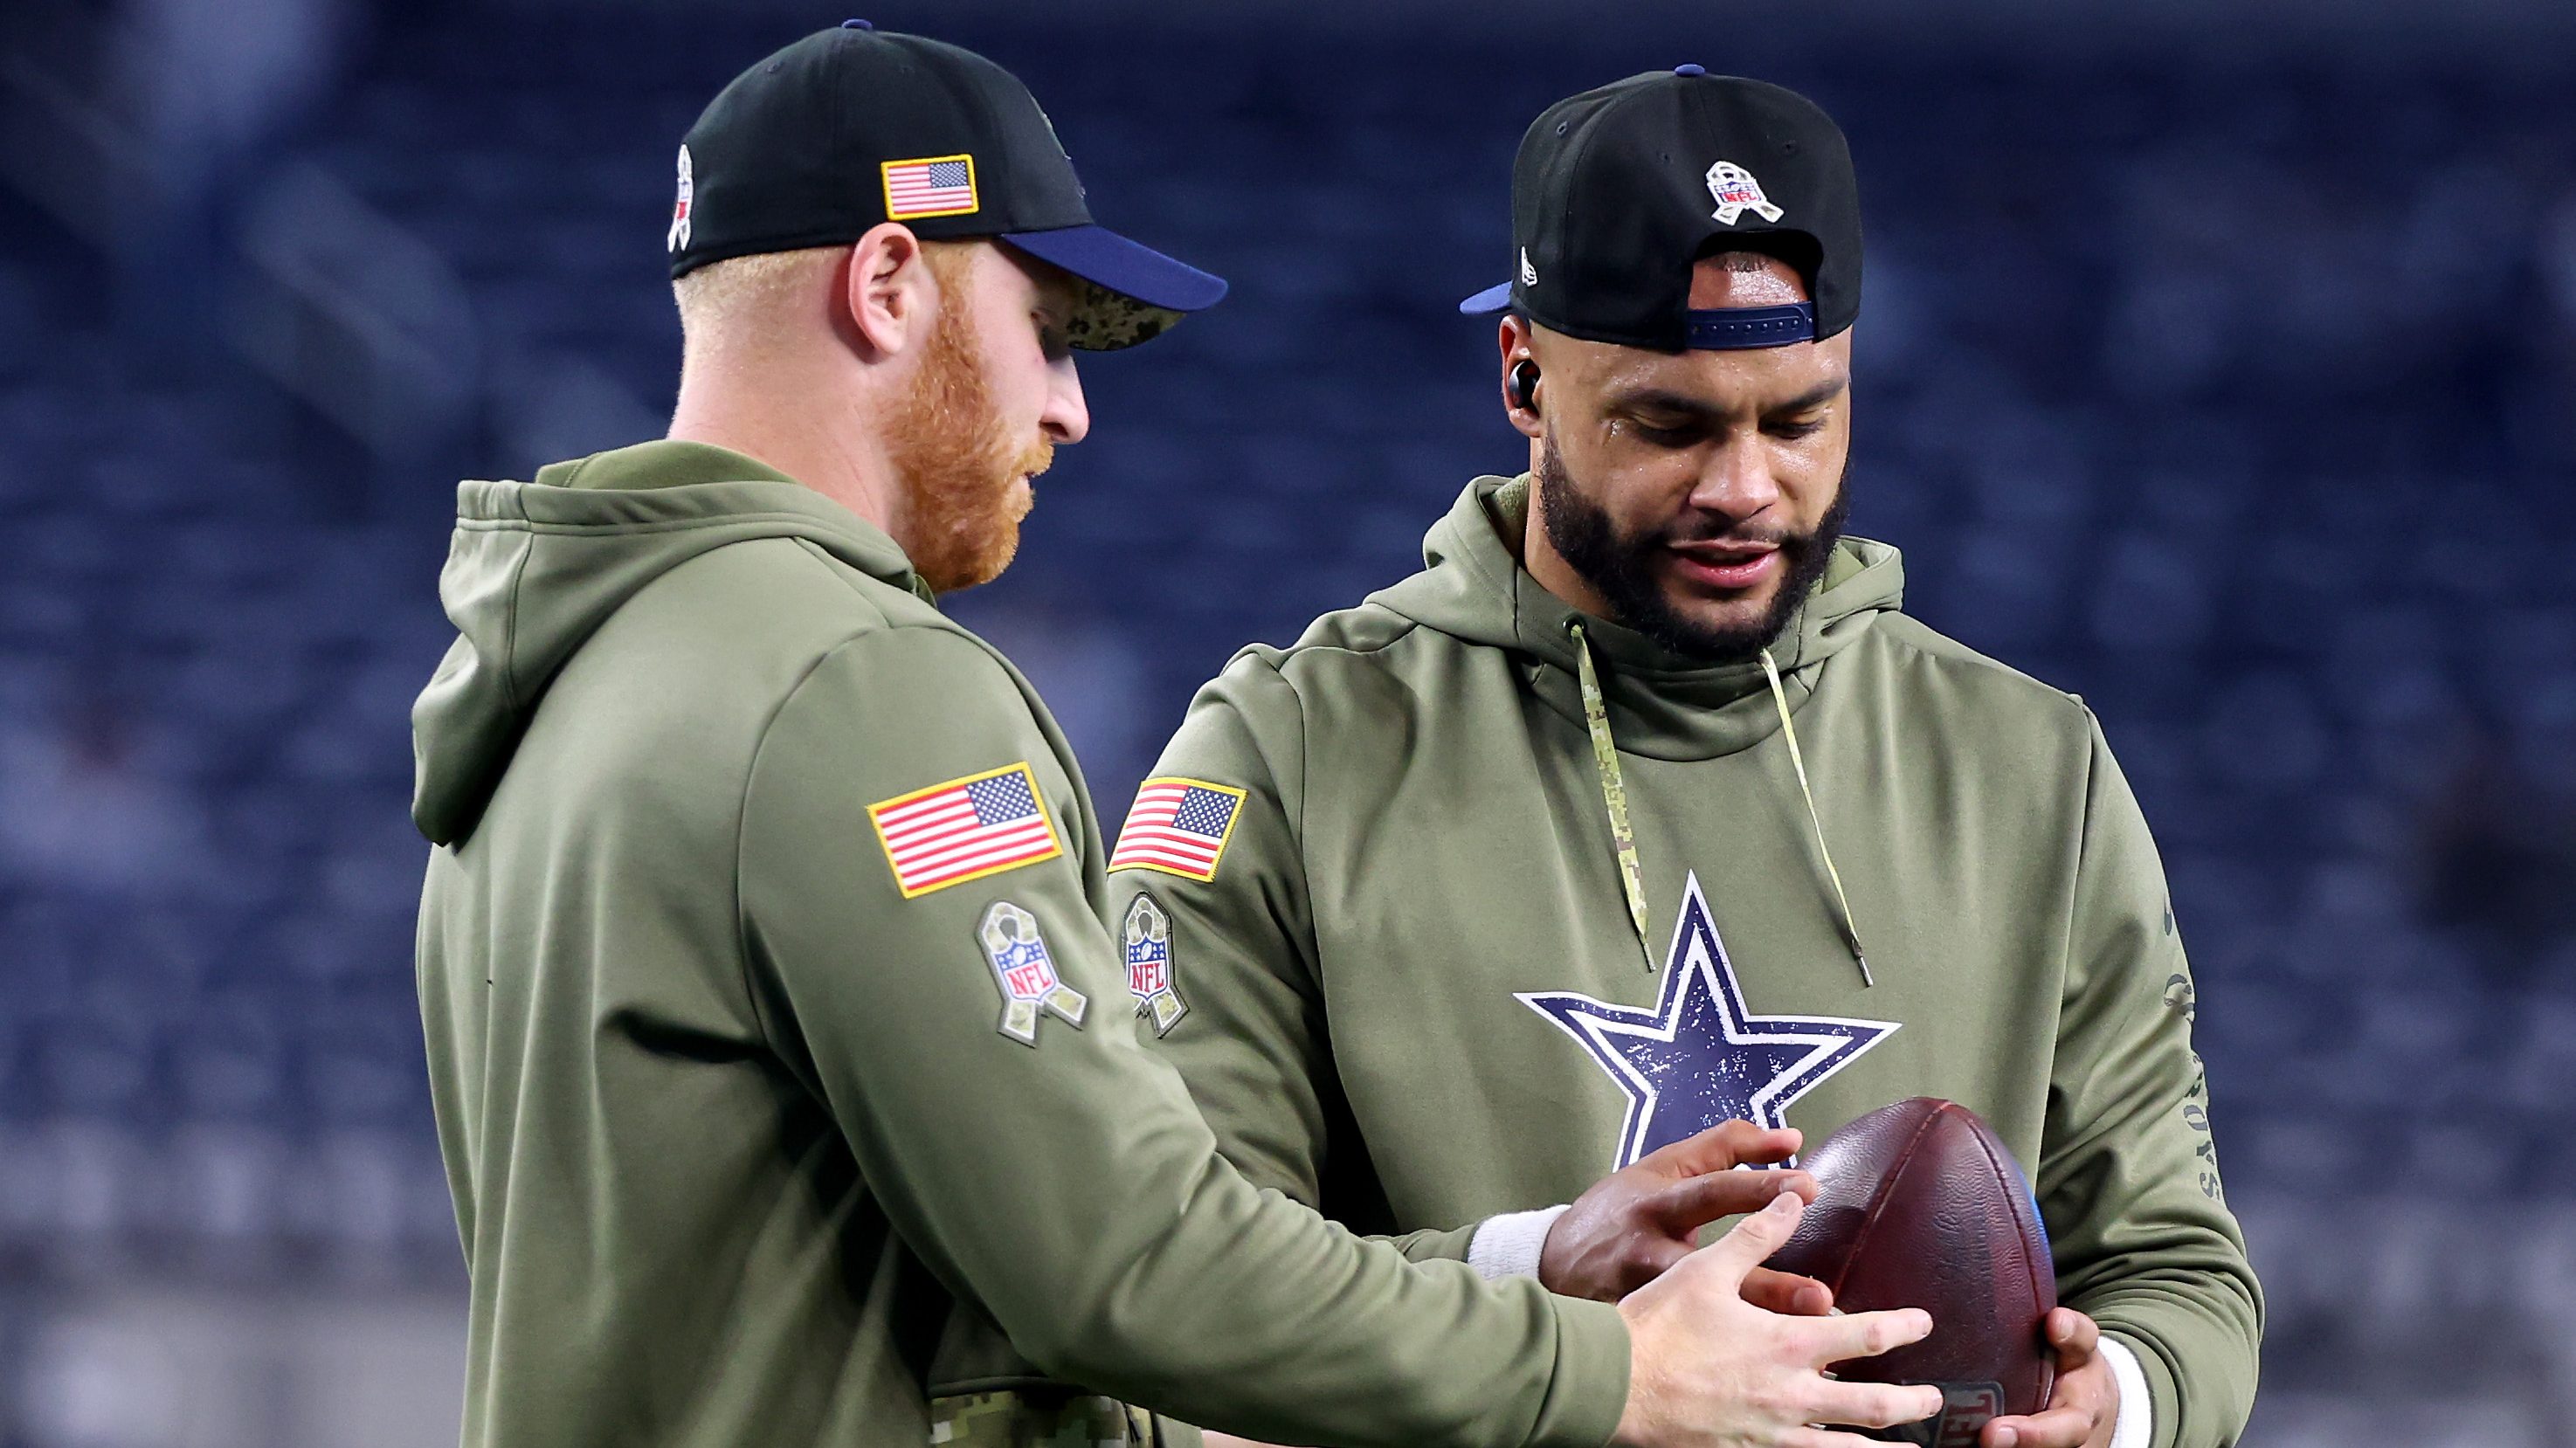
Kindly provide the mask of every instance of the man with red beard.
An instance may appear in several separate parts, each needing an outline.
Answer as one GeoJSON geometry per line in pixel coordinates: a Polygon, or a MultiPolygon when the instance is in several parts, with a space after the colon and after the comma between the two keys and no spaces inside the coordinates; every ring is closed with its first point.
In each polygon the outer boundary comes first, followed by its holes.
{"type": "Polygon", "coordinates": [[[1816,1317],[1815,1284],[1761,1274],[1813,1182],[1710,1169],[1795,1149],[1783,1134],[1689,1142],[1598,1190],[1604,1254],[1756,1207],[1743,1227],[1621,1306],[1573,1300],[1360,1240],[1225,1166],[1176,1073],[1141,1048],[1122,1001],[1097,822],[1065,742],[1022,676],[932,602],[1002,571],[1052,446],[1080,441],[1089,423],[1070,350],[1129,346],[1220,295],[1223,283],[1094,226],[1054,130],[1017,80],[968,51],[852,24],[787,47],[729,85],[688,134],[668,242],[686,339],[679,403],[668,438],[545,468],[532,483],[467,482],[441,595],[461,635],[415,707],[416,821],[433,844],[419,930],[419,982],[437,1115],[472,1286],[465,1442],[481,1446],[1152,1442],[1164,1429],[1122,1399],[1246,1433],[1320,1444],[1671,1446],[1808,1443],[1812,1421],[1891,1425],[1932,1412],[1933,1391],[1833,1381],[1824,1367],[1921,1337],[1921,1312],[1816,1317]]]}

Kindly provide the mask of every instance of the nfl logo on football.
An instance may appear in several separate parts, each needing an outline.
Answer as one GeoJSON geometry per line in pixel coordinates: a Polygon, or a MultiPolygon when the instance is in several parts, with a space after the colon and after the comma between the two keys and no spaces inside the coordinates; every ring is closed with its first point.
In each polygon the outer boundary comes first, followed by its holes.
{"type": "Polygon", "coordinates": [[[1942,1384],[1945,1401],[1943,1410],[1934,1421],[1937,1426],[1930,1448],[1976,1448],[1982,1428],[2004,1410],[2002,1390],[1999,1384],[1942,1384]]]}

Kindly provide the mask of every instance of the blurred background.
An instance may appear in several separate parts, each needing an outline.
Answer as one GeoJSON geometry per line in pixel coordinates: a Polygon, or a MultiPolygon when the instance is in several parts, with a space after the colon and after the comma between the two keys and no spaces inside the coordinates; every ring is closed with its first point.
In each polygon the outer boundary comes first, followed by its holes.
{"type": "MultiPolygon", "coordinates": [[[[2015,0],[1787,5],[1360,0],[1227,4],[872,0],[871,20],[972,44],[1025,76],[1057,120],[1103,218],[1232,278],[1233,299],[1149,348],[1086,362],[1096,430],[1047,477],[1019,566],[954,608],[1025,664],[1067,724],[1112,821],[1195,687],[1247,639],[1275,641],[1415,567],[1419,537],[1471,474],[1520,466],[1497,400],[1489,324],[1455,317],[1453,300],[1505,274],[1508,162],[1522,127],[1547,101],[1633,71],[1691,61],[1804,88],[1849,129],[1868,208],[1854,529],[1904,547],[1914,613],[2095,705],[2157,829],[2191,946],[2224,1160],[2273,1303],[2256,1447],[2576,1445],[2576,124],[2576,9],[2560,0],[2435,4],[2130,0],[2117,11],[2015,0]]],[[[424,1086],[409,950],[424,845],[408,825],[407,705],[450,637],[433,593],[458,476],[503,476],[662,431],[678,356],[662,254],[677,137],[731,73],[845,12],[780,1],[6,0],[0,7],[0,1448],[428,1448],[456,1441],[463,1276],[424,1086]]]]}

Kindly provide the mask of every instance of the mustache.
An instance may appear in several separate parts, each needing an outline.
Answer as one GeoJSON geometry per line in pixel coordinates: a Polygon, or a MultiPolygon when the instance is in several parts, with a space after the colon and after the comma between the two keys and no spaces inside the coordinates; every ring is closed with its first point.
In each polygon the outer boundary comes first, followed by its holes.
{"type": "Polygon", "coordinates": [[[1811,544],[1816,536],[1811,532],[1800,532],[1777,526],[1751,527],[1726,519],[1702,517],[1694,519],[1678,519],[1648,533],[1639,541],[1654,545],[1697,544],[1720,544],[1743,547],[1773,547],[1788,551],[1811,544]]]}

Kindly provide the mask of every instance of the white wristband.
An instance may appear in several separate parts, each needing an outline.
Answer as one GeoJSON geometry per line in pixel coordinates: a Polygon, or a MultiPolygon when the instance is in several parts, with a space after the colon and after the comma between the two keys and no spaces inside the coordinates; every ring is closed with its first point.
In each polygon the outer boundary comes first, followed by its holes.
{"type": "Polygon", "coordinates": [[[2129,1347],[2105,1335],[2098,1341],[2097,1350],[2109,1365],[2118,1390],[2118,1402],[2111,1448],[2149,1448],[2153,1441],[2152,1402],[2142,1368],[2129,1347]]]}
{"type": "Polygon", "coordinates": [[[1566,1204],[1536,1210],[1498,1215],[1481,1221],[1471,1238],[1467,1260],[1483,1279],[1496,1280],[1513,1276],[1537,1277],[1544,1243],[1556,1219],[1569,1209],[1566,1204]]]}

